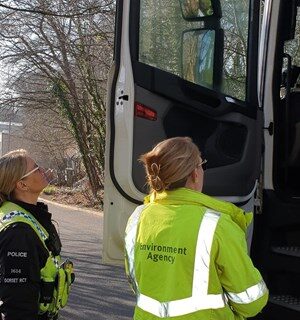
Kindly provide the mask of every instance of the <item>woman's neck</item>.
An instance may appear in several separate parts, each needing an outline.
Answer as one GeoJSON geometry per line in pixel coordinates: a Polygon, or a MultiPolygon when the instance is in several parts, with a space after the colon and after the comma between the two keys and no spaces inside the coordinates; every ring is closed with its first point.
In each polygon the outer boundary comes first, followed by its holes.
{"type": "Polygon", "coordinates": [[[38,200],[38,195],[32,194],[17,194],[15,195],[14,195],[13,199],[18,200],[16,201],[21,201],[26,203],[36,205],[38,200]]]}

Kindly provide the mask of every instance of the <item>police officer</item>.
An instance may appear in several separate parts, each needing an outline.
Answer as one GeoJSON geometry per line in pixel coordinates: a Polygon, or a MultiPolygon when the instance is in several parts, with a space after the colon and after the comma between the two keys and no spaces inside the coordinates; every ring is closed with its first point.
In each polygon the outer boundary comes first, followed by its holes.
{"type": "Polygon", "coordinates": [[[248,254],[245,233],[252,217],[251,213],[246,215],[242,210],[230,203],[217,200],[201,193],[204,173],[203,168],[206,160],[202,159],[197,147],[188,137],[178,137],[164,140],[140,158],[146,170],[148,184],[151,189],[150,195],[146,197],[144,205],[137,208],[128,221],[125,240],[126,271],[137,298],[134,319],[152,320],[164,318],[178,320],[215,320],[220,319],[235,320],[253,316],[262,310],[268,300],[268,290],[258,270],[254,267],[248,254]]]}
{"type": "Polygon", "coordinates": [[[61,264],[60,260],[61,244],[59,236],[51,220],[51,216],[46,205],[37,201],[42,190],[47,186],[48,182],[44,169],[40,167],[30,158],[25,150],[15,150],[5,155],[0,158],[0,279],[0,320],[28,320],[57,319],[58,310],[66,304],[70,287],[73,277],[70,265],[61,264]]]}

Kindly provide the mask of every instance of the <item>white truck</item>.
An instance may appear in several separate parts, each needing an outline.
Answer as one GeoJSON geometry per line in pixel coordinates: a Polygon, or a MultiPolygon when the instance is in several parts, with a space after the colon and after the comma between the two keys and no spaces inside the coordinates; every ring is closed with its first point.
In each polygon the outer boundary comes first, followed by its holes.
{"type": "Polygon", "coordinates": [[[124,231],[127,219],[146,194],[144,171],[137,158],[163,139],[176,136],[190,136],[208,161],[208,168],[205,173],[204,193],[235,203],[248,211],[255,211],[254,222],[249,231],[248,240],[252,258],[263,275],[270,290],[270,300],[262,315],[254,318],[268,320],[300,320],[300,85],[299,81],[300,63],[300,0],[118,0],[117,5],[114,59],[110,75],[108,97],[104,211],[104,227],[103,262],[115,264],[123,263],[123,247],[124,231]]]}

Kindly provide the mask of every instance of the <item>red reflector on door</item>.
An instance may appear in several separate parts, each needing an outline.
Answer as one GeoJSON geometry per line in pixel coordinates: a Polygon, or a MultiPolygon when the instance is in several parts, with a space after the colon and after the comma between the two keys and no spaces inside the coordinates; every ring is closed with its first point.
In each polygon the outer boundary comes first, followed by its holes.
{"type": "Polygon", "coordinates": [[[136,117],[140,117],[148,120],[155,121],[157,120],[157,112],[154,110],[140,103],[135,102],[135,115],[136,117]]]}

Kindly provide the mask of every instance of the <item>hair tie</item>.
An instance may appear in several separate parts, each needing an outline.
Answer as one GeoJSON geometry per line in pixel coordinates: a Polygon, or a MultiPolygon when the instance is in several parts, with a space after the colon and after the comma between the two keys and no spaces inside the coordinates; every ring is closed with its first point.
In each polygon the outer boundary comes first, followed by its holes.
{"type": "Polygon", "coordinates": [[[157,191],[160,191],[164,189],[163,185],[164,185],[160,177],[159,176],[161,166],[156,163],[152,163],[149,168],[151,172],[149,172],[149,178],[148,178],[151,184],[153,189],[157,191]]]}
{"type": "Polygon", "coordinates": [[[160,171],[160,167],[161,169],[160,165],[155,164],[157,163],[152,163],[150,167],[152,172],[153,172],[152,176],[158,176],[160,171]]]}

